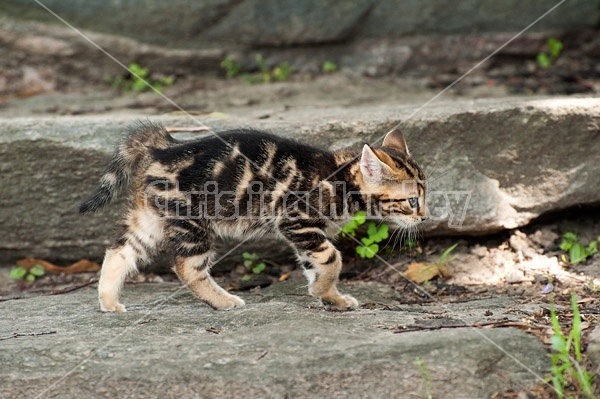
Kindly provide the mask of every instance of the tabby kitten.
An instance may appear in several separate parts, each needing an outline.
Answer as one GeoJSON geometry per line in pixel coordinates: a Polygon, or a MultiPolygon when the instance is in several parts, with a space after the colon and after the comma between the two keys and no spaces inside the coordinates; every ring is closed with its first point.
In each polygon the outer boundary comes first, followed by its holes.
{"type": "Polygon", "coordinates": [[[342,265],[341,253],[334,247],[331,238],[354,212],[361,211],[401,228],[414,226],[426,218],[424,174],[409,153],[402,133],[394,129],[387,134],[380,149],[365,145],[360,156],[349,149],[331,152],[267,133],[248,129],[232,130],[191,141],[178,141],[168,134],[165,127],[147,122],[133,128],[117,149],[95,193],[80,206],[81,213],[95,211],[109,203],[122,188],[129,187],[129,206],[119,225],[117,237],[106,252],[99,284],[100,309],[106,312],[124,312],[125,308],[119,301],[119,293],[126,277],[148,262],[159,249],[172,249],[176,256],[175,272],[197,297],[215,309],[227,310],[244,305],[244,301],[217,285],[209,273],[215,253],[213,248],[216,236],[240,238],[270,234],[286,242],[295,249],[309,283],[309,293],[331,308],[354,309],[359,303],[352,296],[340,294],[336,286],[342,265]]]}

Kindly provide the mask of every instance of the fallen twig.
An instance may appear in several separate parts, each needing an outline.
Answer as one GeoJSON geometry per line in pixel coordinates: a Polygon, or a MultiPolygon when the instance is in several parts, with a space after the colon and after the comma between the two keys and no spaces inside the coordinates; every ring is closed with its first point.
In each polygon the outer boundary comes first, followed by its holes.
{"type": "Polygon", "coordinates": [[[217,335],[221,334],[222,330],[214,327],[209,327],[205,329],[206,332],[217,335]]]}
{"type": "Polygon", "coordinates": [[[263,352],[259,357],[257,357],[256,361],[260,360],[265,357],[268,353],[268,351],[263,352]]]}
{"type": "Polygon", "coordinates": [[[514,327],[524,329],[538,328],[538,326],[516,321],[504,320],[491,321],[471,324],[460,323],[462,324],[441,324],[433,325],[415,324],[404,326],[399,326],[386,328],[396,333],[400,333],[416,331],[445,329],[452,328],[477,328],[490,327],[494,328],[509,327],[514,327]]]}
{"type": "MultiPolygon", "coordinates": [[[[94,279],[82,284],[68,287],[60,290],[54,290],[49,292],[29,291],[35,294],[39,293],[40,296],[48,296],[59,295],[67,293],[89,286],[98,282],[98,279],[94,279]]],[[[19,296],[7,298],[0,298],[0,302],[8,301],[12,300],[27,299],[33,297],[34,295],[30,296],[19,296]]]]}
{"type": "Polygon", "coordinates": [[[47,332],[31,333],[14,333],[10,336],[4,337],[0,337],[0,341],[16,338],[27,337],[32,337],[46,335],[56,334],[56,331],[45,331],[47,332]]]}
{"type": "Polygon", "coordinates": [[[71,292],[91,285],[97,283],[98,281],[97,279],[93,279],[83,284],[82,284],[65,288],[64,289],[51,291],[50,293],[42,294],[46,296],[59,295],[71,292]]]}

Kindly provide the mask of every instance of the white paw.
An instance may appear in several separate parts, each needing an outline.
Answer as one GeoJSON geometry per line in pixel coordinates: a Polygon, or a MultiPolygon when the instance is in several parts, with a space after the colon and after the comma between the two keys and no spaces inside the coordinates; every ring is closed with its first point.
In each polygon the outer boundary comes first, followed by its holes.
{"type": "Polygon", "coordinates": [[[117,302],[112,303],[108,304],[105,304],[101,302],[100,304],[100,308],[102,312],[126,312],[126,308],[121,304],[117,302]]]}
{"type": "Polygon", "coordinates": [[[353,297],[349,295],[340,295],[332,297],[326,298],[321,298],[321,301],[326,308],[330,310],[353,310],[358,308],[359,304],[357,300],[353,297]]]}
{"type": "Polygon", "coordinates": [[[219,298],[211,303],[209,303],[214,309],[219,310],[230,310],[237,307],[241,307],[245,306],[245,302],[239,297],[234,295],[229,294],[219,298]]]}

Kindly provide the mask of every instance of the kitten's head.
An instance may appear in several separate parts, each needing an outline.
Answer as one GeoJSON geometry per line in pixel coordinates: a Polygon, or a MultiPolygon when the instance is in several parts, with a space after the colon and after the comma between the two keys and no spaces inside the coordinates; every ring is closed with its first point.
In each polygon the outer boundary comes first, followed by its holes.
{"type": "Polygon", "coordinates": [[[402,133],[394,129],[386,135],[382,147],[374,149],[367,145],[364,146],[360,161],[360,169],[363,180],[360,191],[369,196],[372,211],[377,211],[375,207],[379,208],[381,214],[386,220],[396,225],[407,228],[414,226],[427,218],[425,203],[425,176],[419,166],[411,157],[402,133]]]}

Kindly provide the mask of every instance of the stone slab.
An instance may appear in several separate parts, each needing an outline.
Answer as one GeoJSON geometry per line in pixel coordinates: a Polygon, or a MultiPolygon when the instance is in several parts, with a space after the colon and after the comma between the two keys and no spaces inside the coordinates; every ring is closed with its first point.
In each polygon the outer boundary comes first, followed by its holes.
{"type": "MultiPolygon", "coordinates": [[[[176,284],[150,284],[125,287],[123,300],[130,310],[122,314],[102,314],[98,309],[95,288],[89,287],[64,295],[31,298],[0,303],[0,381],[3,398],[38,397],[42,398],[119,397],[132,398],[153,397],[210,398],[233,397],[264,398],[369,398],[423,396],[462,398],[488,398],[493,392],[531,387],[539,383],[537,376],[548,372],[550,361],[541,343],[532,336],[513,328],[491,329],[458,328],[396,334],[385,328],[415,323],[472,323],[490,319],[485,311],[492,311],[494,319],[519,317],[506,311],[513,306],[523,307],[507,297],[490,298],[457,304],[403,305],[396,301],[392,290],[379,284],[362,283],[341,287],[363,301],[375,301],[372,307],[344,313],[329,312],[317,306],[315,300],[307,296],[303,282],[289,281],[276,284],[262,291],[241,293],[248,306],[228,312],[217,312],[200,303],[176,284]],[[393,310],[380,310],[387,304],[393,310]]],[[[534,312],[536,305],[524,305],[534,312]]]]}

